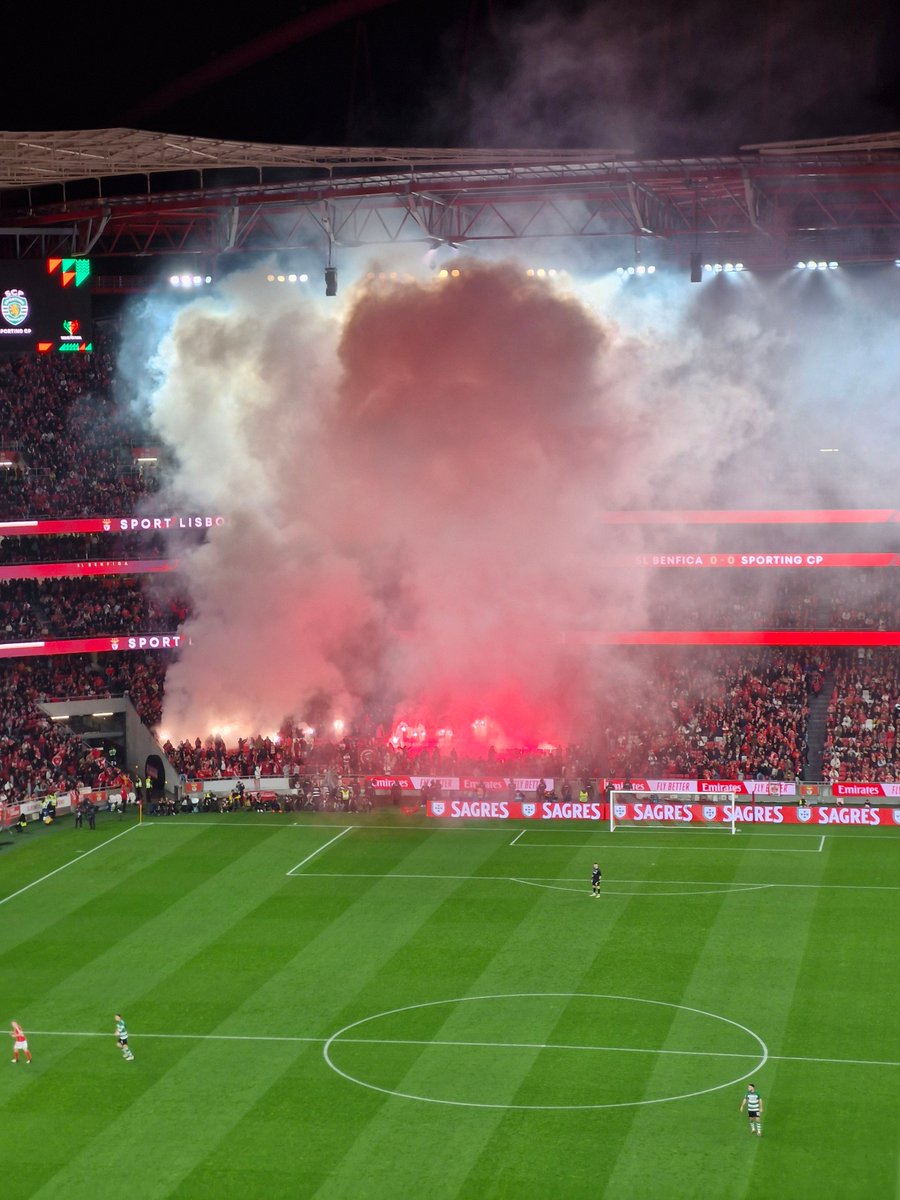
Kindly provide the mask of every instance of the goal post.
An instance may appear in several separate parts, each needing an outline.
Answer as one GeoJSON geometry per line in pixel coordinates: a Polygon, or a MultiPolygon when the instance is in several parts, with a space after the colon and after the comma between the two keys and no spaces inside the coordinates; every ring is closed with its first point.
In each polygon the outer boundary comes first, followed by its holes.
{"type": "Polygon", "coordinates": [[[659,793],[611,790],[609,794],[609,831],[620,829],[659,828],[719,828],[732,834],[737,832],[736,820],[737,794],[732,792],[701,793],[695,792],[659,793]]]}

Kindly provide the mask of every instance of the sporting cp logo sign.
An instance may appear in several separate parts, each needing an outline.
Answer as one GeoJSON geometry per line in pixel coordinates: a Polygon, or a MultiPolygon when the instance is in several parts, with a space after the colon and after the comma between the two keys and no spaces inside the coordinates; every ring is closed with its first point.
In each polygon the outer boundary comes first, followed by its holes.
{"type": "Polygon", "coordinates": [[[11,288],[4,292],[4,299],[0,300],[0,317],[4,318],[7,325],[21,325],[28,320],[28,296],[19,288],[11,288]]]}
{"type": "Polygon", "coordinates": [[[3,297],[0,301],[0,313],[7,324],[17,327],[21,325],[26,321],[29,311],[29,304],[25,293],[20,289],[10,289],[4,292],[3,297]]]}
{"type": "Polygon", "coordinates": [[[445,806],[444,802],[440,801],[432,801],[432,814],[438,817],[444,815],[445,806]]]}
{"type": "Polygon", "coordinates": [[[805,823],[810,821],[812,817],[812,810],[808,807],[802,806],[797,808],[797,818],[799,822],[805,823]]]}
{"type": "Polygon", "coordinates": [[[522,806],[523,817],[530,818],[534,816],[536,809],[535,803],[529,802],[525,802],[522,806]]]}

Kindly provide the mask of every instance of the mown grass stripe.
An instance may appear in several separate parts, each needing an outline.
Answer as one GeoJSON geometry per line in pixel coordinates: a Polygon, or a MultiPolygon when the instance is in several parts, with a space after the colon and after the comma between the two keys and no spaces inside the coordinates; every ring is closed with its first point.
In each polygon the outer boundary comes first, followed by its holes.
{"type": "MultiPolygon", "coordinates": [[[[703,1005],[748,1025],[772,1044],[783,1044],[787,1017],[794,1000],[796,983],[795,966],[809,933],[808,920],[817,900],[815,889],[796,894],[789,902],[783,893],[767,892],[743,903],[737,896],[724,897],[713,920],[707,925],[705,938],[692,957],[692,970],[685,980],[681,1003],[703,1005]]],[[[756,1153],[741,1140],[748,1133],[737,1112],[744,1085],[736,1084],[729,1092],[700,1097],[694,1104],[706,1127],[723,1142],[722,1164],[728,1180],[721,1194],[739,1196],[756,1191],[754,1172],[756,1153]]],[[[607,1183],[611,1194],[637,1192],[649,1185],[653,1172],[647,1168],[647,1149],[658,1135],[656,1116],[642,1110],[634,1114],[628,1143],[607,1183]]],[[[670,1172],[671,1195],[685,1198],[692,1194],[699,1165],[689,1147],[670,1172]]],[[[770,1064],[752,1077],[768,1102],[777,1066],[770,1064]]],[[[672,1075],[672,1060],[661,1055],[653,1067],[654,1084],[662,1087],[672,1075]]],[[[741,877],[752,878],[754,865],[748,860],[742,868],[741,877]]],[[[816,869],[821,876],[825,859],[816,855],[816,869]]]]}
{"type": "MultiPolygon", "coordinates": [[[[348,1020],[347,1013],[374,1012],[383,1002],[384,981],[395,996],[400,965],[415,944],[427,945],[443,912],[457,907],[464,884],[450,881],[440,893],[422,894],[414,905],[398,895],[396,889],[377,879],[370,887],[350,892],[331,883],[331,896],[350,899],[345,913],[327,923],[319,939],[307,946],[307,953],[287,966],[252,998],[252,1011],[259,1016],[268,1012],[289,993],[296,1011],[314,1010],[317,1019],[328,1021],[324,1031],[330,1033],[348,1020]]],[[[310,1195],[334,1176],[334,1162],[351,1156],[360,1136],[383,1107],[384,1098],[346,1085],[325,1066],[320,1047],[315,1047],[315,1066],[301,1084],[287,1078],[275,1079],[270,1090],[247,1116],[249,1126],[285,1105],[302,1085],[307,1115],[314,1120],[315,1112],[340,1111],[343,1119],[329,1130],[328,1145],[307,1146],[303,1155],[304,1195],[310,1195]]],[[[371,845],[358,844],[355,835],[335,847],[334,854],[392,857],[397,864],[424,853],[420,837],[385,845],[375,852],[371,845]]],[[[208,1174],[222,1147],[216,1143],[184,1184],[185,1193],[208,1174]]],[[[416,990],[431,982],[421,971],[408,982],[416,990]]],[[[469,852],[477,858],[490,852],[490,845],[469,852]]],[[[246,1005],[230,1019],[241,1019],[250,1011],[246,1005]]],[[[368,1165],[365,1177],[370,1187],[373,1164],[368,1165]]]]}

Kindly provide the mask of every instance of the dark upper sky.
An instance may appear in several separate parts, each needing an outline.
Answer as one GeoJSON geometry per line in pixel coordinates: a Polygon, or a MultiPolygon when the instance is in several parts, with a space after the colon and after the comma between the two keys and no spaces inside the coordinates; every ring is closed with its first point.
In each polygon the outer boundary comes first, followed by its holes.
{"type": "Polygon", "coordinates": [[[72,10],[72,20],[49,21],[43,5],[18,5],[5,21],[3,126],[9,130],[85,128],[124,125],[188,134],[304,144],[630,147],[642,154],[732,153],[740,143],[885,131],[900,129],[900,77],[895,58],[900,39],[900,5],[894,0],[760,0],[736,6],[720,0],[567,0],[526,4],[515,0],[318,0],[292,4],[261,1],[245,6],[183,4],[167,9],[128,4],[72,10]]]}

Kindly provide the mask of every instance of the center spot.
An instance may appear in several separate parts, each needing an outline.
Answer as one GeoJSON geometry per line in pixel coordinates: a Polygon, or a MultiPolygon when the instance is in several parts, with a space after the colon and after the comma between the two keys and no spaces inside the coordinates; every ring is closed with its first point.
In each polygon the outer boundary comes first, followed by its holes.
{"type": "Polygon", "coordinates": [[[376,1091],[418,1101],[472,1107],[543,1109],[628,1107],[683,1099],[739,1084],[762,1066],[768,1056],[764,1042],[755,1033],[728,1017],[669,1002],[603,994],[517,993],[447,999],[406,1006],[365,1017],[336,1031],[322,1050],[327,1064],[346,1080],[376,1091]]]}

